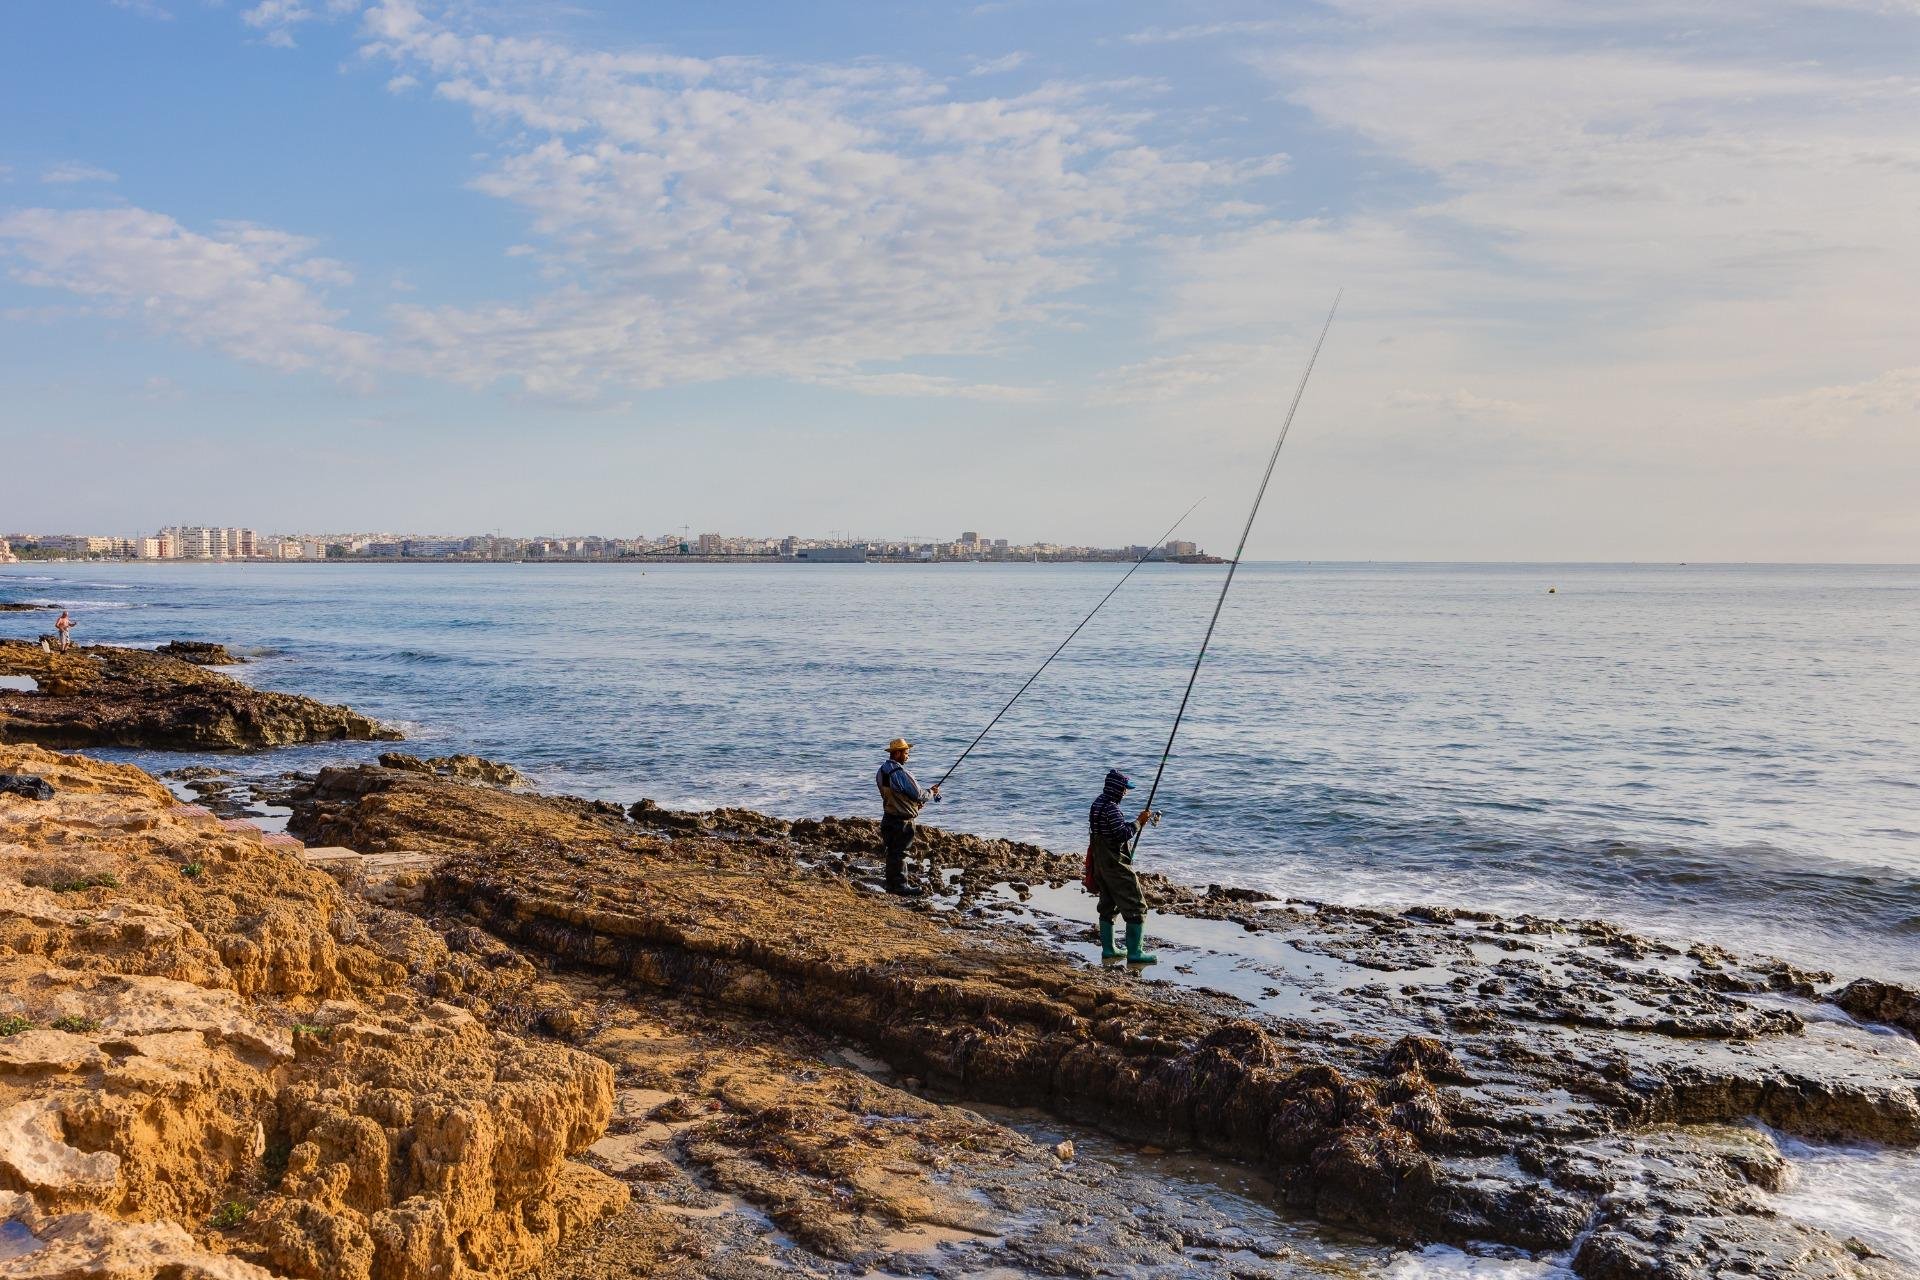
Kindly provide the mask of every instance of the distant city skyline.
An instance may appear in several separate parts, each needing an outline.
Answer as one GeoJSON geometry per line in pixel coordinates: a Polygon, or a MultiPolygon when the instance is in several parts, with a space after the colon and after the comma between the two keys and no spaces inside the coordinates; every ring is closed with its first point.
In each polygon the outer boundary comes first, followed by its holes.
{"type": "Polygon", "coordinates": [[[951,538],[739,534],[683,530],[650,535],[472,533],[263,531],[243,526],[173,526],[149,533],[121,534],[16,531],[0,533],[0,563],[56,558],[162,561],[314,561],[334,559],[611,559],[659,555],[736,556],[795,558],[848,559],[833,552],[858,551],[858,558],[916,559],[1208,559],[1200,546],[1189,539],[1108,547],[1093,543],[1043,541],[1018,543],[969,530],[951,538]]]}
{"type": "Polygon", "coordinates": [[[1229,546],[1316,326],[1337,286],[1347,296],[1248,552],[1261,559],[1920,561],[1920,235],[1918,8],[1860,0],[1633,0],[1613,5],[1313,0],[747,4],[420,0],[17,0],[0,26],[0,403],[0,525],[151,530],[199,510],[252,527],[629,528],[634,517],[713,528],[941,530],[982,522],[1021,542],[1065,529],[1107,546],[1134,543],[1204,494],[1190,536],[1229,546]]]}

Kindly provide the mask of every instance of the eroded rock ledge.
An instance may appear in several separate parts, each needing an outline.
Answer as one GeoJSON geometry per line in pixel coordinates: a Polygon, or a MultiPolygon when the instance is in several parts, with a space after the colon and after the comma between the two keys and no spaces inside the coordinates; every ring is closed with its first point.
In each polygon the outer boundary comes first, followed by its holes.
{"type": "Polygon", "coordinates": [[[34,692],[0,691],[0,740],[58,747],[118,746],[186,750],[252,749],[312,741],[400,739],[401,734],[349,709],[298,696],[258,689],[204,666],[214,646],[190,646],[186,659],[152,651],[103,646],[50,652],[25,642],[0,641],[0,674],[31,675],[39,686],[34,692]]]}
{"type": "Polygon", "coordinates": [[[625,1202],[624,1186],[573,1158],[602,1134],[613,1111],[613,1073],[604,1060],[503,1026],[496,1009],[525,1000],[533,966],[503,952],[457,953],[422,921],[355,901],[294,853],[187,806],[142,772],[24,746],[0,746],[0,769],[45,777],[55,789],[51,800],[0,796],[0,1211],[10,1223],[2,1271],[11,1276],[353,1280],[453,1280],[524,1275],[560,1240],[625,1202]]]}
{"type": "Polygon", "coordinates": [[[1267,1012],[1258,1001],[1074,964],[1001,918],[1025,895],[1077,867],[1033,847],[932,833],[928,845],[951,892],[936,909],[907,909],[862,887],[874,841],[872,822],[787,823],[738,810],[698,816],[520,795],[410,772],[368,767],[325,771],[297,805],[297,830],[362,850],[413,850],[443,856],[426,908],[470,921],[534,954],[783,1027],[852,1041],[933,1091],[976,1101],[1029,1105],[1141,1141],[1199,1147],[1268,1170],[1285,1204],[1396,1241],[1493,1241],[1530,1249],[1572,1249],[1575,1271],[1594,1280],[1677,1280],[1735,1274],[1858,1280],[1899,1274],[1865,1246],[1777,1216],[1765,1201],[1785,1165],[1754,1119],[1811,1139],[1920,1144],[1920,1058],[1910,1041],[1862,1032],[1813,999],[1825,977],[1700,946],[1685,952],[1608,927],[1429,910],[1396,914],[1157,885],[1172,910],[1241,931],[1275,956],[1274,982],[1300,982],[1300,997],[1267,1012]]]}

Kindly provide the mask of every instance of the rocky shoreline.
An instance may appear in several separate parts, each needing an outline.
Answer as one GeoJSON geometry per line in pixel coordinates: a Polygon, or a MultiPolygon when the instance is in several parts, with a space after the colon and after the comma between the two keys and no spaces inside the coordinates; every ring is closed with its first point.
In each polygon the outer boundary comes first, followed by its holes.
{"type": "MultiPolygon", "coordinates": [[[[15,1234],[0,1238],[0,1273],[11,1275],[379,1277],[857,1274],[1358,1276],[1380,1273],[1392,1246],[1447,1244],[1554,1257],[1588,1280],[1679,1280],[1725,1276],[1881,1280],[1914,1274],[1903,1260],[1781,1213],[1773,1196],[1790,1172],[1779,1138],[1920,1148],[1920,994],[1638,937],[1606,925],[1433,909],[1368,910],[1148,879],[1166,962],[1145,975],[1097,964],[1075,858],[1012,842],[929,831],[931,897],[908,906],[873,892],[878,824],[860,818],[789,822],[739,809],[697,814],[528,793],[510,769],[470,757],[388,757],[274,785],[296,841],[185,805],[139,770],[0,744],[0,771],[46,778],[52,799],[0,793],[0,1025],[0,1187],[15,1234]],[[1153,1151],[1205,1152],[1261,1189],[1230,1204],[1166,1173],[1153,1151]]],[[[196,767],[188,785],[224,805],[244,790],[196,767]]]]}
{"type": "Polygon", "coordinates": [[[314,741],[399,739],[403,735],[345,707],[324,704],[305,697],[257,689],[210,667],[240,661],[220,646],[177,641],[156,651],[100,646],[60,651],[21,641],[0,641],[0,675],[27,676],[37,683],[35,691],[0,690],[0,740],[66,748],[111,746],[210,751],[259,749],[314,741]]]}

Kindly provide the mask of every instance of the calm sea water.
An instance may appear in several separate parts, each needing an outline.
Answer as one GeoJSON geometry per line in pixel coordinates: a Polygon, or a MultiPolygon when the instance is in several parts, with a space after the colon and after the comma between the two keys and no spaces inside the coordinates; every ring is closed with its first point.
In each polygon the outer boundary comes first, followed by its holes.
{"type": "MultiPolygon", "coordinates": [[[[1222,881],[1351,903],[1437,903],[1608,919],[1677,939],[1707,939],[1841,972],[1920,979],[1920,568],[1272,564],[1242,568],[1161,792],[1168,820],[1144,842],[1142,864],[1197,882],[1222,881]]],[[[662,566],[20,565],[0,568],[0,599],[52,599],[74,611],[80,640],[137,644],[198,637],[263,652],[244,677],[401,722],[422,754],[465,749],[516,763],[548,787],[627,802],[648,795],[672,807],[751,806],[788,816],[874,811],[873,771],[894,734],[915,740],[917,773],[931,782],[1119,573],[1115,566],[662,566]]],[[[1078,850],[1087,803],[1110,765],[1150,778],[1223,568],[1149,565],[1136,576],[955,775],[933,822],[1078,850]]],[[[242,760],[262,772],[370,755],[379,748],[332,744],[242,760]]],[[[0,614],[0,635],[36,635],[46,615],[0,614]]]]}

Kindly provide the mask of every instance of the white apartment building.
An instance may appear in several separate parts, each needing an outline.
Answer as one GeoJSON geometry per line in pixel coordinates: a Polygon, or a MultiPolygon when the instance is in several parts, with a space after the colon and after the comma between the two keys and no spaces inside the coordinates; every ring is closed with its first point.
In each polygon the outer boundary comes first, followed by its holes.
{"type": "Polygon", "coordinates": [[[224,527],[179,526],[163,531],[163,536],[171,536],[175,547],[174,558],[213,560],[254,558],[259,552],[259,535],[252,529],[224,527]]]}

